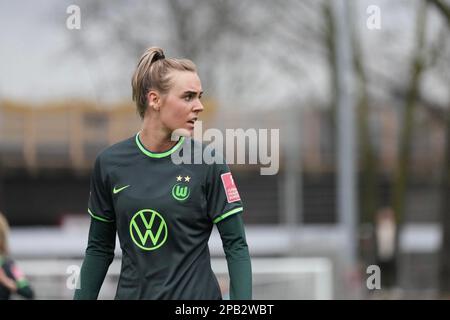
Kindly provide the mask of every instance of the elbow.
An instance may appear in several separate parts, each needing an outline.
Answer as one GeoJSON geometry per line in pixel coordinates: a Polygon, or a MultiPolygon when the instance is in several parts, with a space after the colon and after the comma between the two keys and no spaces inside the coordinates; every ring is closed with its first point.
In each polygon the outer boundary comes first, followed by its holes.
{"type": "Polygon", "coordinates": [[[85,254],[91,256],[101,257],[111,262],[114,258],[114,247],[110,246],[104,246],[94,243],[89,243],[89,244],[86,250],[85,254]]]}
{"type": "Polygon", "coordinates": [[[114,251],[104,250],[97,250],[99,249],[91,250],[87,249],[85,254],[87,255],[85,256],[91,256],[101,258],[108,262],[109,264],[113,261],[115,254],[114,256],[114,251]]]}
{"type": "Polygon", "coordinates": [[[236,239],[236,241],[234,241],[227,246],[224,246],[224,250],[227,260],[234,261],[243,261],[250,260],[250,256],[248,247],[247,243],[244,238],[239,238],[241,239],[236,239]]]}

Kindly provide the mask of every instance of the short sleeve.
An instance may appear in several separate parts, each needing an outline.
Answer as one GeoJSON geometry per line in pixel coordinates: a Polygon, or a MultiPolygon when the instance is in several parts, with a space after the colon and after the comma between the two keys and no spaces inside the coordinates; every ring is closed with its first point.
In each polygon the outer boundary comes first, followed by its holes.
{"type": "Polygon", "coordinates": [[[88,204],[88,211],[91,216],[96,219],[105,222],[113,222],[115,219],[115,215],[112,202],[111,193],[108,180],[101,163],[100,157],[99,155],[96,159],[93,172],[91,177],[90,186],[90,192],[88,204]]]}
{"type": "Polygon", "coordinates": [[[206,195],[208,215],[215,224],[231,215],[241,213],[243,210],[243,204],[231,172],[227,164],[226,163],[220,164],[215,163],[208,166],[207,180],[206,184],[207,188],[206,195]]]}

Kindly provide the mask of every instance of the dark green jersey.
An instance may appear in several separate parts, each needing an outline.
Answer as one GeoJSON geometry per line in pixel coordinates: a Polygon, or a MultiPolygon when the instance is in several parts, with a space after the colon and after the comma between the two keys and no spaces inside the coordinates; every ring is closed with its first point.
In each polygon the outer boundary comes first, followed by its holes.
{"type": "Polygon", "coordinates": [[[121,272],[116,295],[117,299],[222,299],[217,280],[211,268],[208,241],[214,224],[227,217],[243,211],[241,201],[227,164],[174,164],[171,157],[173,152],[185,152],[187,144],[194,150],[197,143],[188,138],[181,138],[173,148],[163,153],[152,153],[141,144],[138,135],[107,148],[97,157],[91,181],[91,189],[88,210],[92,217],[102,221],[116,224],[122,252],[122,261],[121,272]]]}

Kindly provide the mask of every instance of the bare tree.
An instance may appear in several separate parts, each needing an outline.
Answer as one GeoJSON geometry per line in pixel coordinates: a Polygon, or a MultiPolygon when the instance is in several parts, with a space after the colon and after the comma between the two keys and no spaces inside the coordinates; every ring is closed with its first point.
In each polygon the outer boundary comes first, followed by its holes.
{"type": "MultiPolygon", "coordinates": [[[[441,191],[441,218],[443,234],[440,255],[439,276],[440,292],[442,296],[447,297],[450,295],[450,210],[450,200],[449,196],[450,192],[450,103],[446,109],[446,113],[440,117],[444,120],[445,134],[445,149],[443,166],[442,170],[441,191]]],[[[446,26],[441,34],[439,45],[436,47],[434,63],[437,59],[438,70],[443,70],[442,76],[448,85],[450,82],[449,74],[450,70],[450,38],[449,34],[450,28],[450,5],[441,0],[428,0],[446,20],[446,26]]]]}
{"type": "Polygon", "coordinates": [[[417,11],[417,32],[416,45],[412,62],[410,79],[404,107],[402,123],[400,131],[398,156],[396,169],[393,186],[392,204],[395,214],[397,224],[396,249],[398,253],[399,241],[399,236],[404,218],[406,193],[410,164],[411,150],[413,129],[414,119],[414,115],[418,98],[421,79],[425,66],[425,46],[427,7],[426,2],[420,2],[417,11]]]}
{"type": "Polygon", "coordinates": [[[370,128],[370,112],[371,108],[370,101],[370,94],[368,90],[367,67],[364,60],[365,58],[361,49],[361,40],[353,21],[352,28],[353,36],[352,43],[353,47],[354,67],[357,86],[357,112],[359,152],[360,159],[359,163],[360,173],[359,178],[360,202],[360,219],[361,223],[373,223],[375,219],[374,214],[377,208],[379,202],[378,191],[378,181],[377,177],[378,171],[376,153],[370,128]]]}
{"type": "Polygon", "coordinates": [[[112,60],[116,70],[114,74],[110,69],[98,75],[98,92],[124,90],[123,81],[114,82],[116,78],[123,79],[123,74],[129,74],[132,67],[128,61],[135,61],[149,45],[156,45],[164,47],[169,55],[187,57],[198,63],[200,73],[209,96],[216,97],[218,88],[218,79],[230,78],[228,83],[232,85],[241,72],[248,65],[238,64],[241,43],[251,45],[258,41],[262,35],[249,17],[253,9],[249,1],[234,2],[222,0],[211,1],[203,0],[178,0],[134,1],[130,4],[115,0],[106,2],[98,0],[80,2],[83,14],[83,30],[72,35],[73,41],[68,51],[81,53],[87,63],[100,69],[100,60],[112,60]],[[226,73],[220,73],[218,65],[229,64],[226,73]],[[104,88],[108,80],[113,88],[104,88]]]}

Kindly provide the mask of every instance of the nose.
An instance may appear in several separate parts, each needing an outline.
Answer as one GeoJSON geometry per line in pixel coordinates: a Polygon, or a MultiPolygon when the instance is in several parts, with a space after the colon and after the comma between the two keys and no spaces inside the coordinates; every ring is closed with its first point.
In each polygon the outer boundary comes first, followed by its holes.
{"type": "Polygon", "coordinates": [[[204,107],[201,101],[199,100],[198,99],[194,106],[193,111],[198,112],[202,112],[204,109],[204,107]]]}

